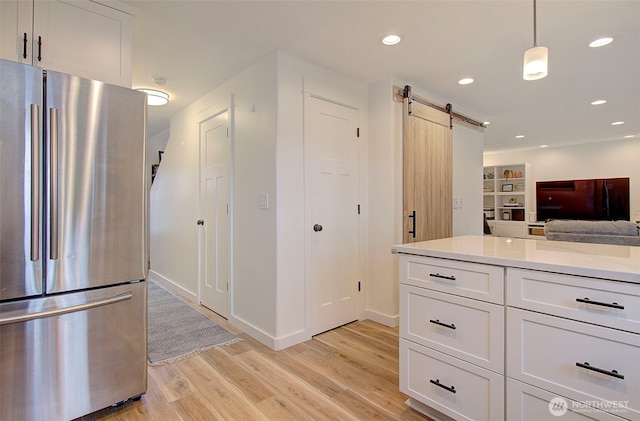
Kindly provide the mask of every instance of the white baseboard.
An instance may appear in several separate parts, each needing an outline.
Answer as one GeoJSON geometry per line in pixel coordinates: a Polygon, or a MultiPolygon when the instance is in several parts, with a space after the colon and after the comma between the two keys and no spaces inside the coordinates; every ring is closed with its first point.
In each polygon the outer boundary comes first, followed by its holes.
{"type": "Polygon", "coordinates": [[[310,335],[308,335],[303,331],[296,332],[281,338],[277,338],[234,316],[230,316],[228,320],[231,325],[237,328],[271,349],[275,351],[278,351],[286,348],[306,341],[311,339],[310,335]]]}
{"type": "Polygon", "coordinates": [[[377,312],[369,310],[365,310],[365,319],[368,319],[384,325],[390,327],[399,327],[399,315],[390,316],[377,312]]]}
{"type": "Polygon", "coordinates": [[[168,289],[177,294],[181,296],[195,304],[199,304],[197,294],[193,292],[186,289],[180,285],[160,274],[150,269],[148,277],[160,283],[168,289]]]}

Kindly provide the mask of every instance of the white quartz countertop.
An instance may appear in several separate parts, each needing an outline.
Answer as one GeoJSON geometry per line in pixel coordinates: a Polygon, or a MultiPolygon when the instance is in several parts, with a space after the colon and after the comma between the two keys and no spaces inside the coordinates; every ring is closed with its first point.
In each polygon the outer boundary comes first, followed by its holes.
{"type": "Polygon", "coordinates": [[[640,284],[640,247],[526,239],[485,236],[462,236],[393,246],[392,251],[397,253],[418,255],[537,270],[624,281],[640,284]]]}

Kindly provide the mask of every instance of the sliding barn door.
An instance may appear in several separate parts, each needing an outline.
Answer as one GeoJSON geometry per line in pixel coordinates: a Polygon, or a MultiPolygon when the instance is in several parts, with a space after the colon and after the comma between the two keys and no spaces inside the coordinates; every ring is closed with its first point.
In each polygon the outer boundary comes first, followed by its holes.
{"type": "Polygon", "coordinates": [[[403,131],[403,180],[404,188],[403,195],[404,231],[403,239],[405,243],[442,238],[452,237],[452,133],[449,114],[406,98],[404,104],[403,131]]]}

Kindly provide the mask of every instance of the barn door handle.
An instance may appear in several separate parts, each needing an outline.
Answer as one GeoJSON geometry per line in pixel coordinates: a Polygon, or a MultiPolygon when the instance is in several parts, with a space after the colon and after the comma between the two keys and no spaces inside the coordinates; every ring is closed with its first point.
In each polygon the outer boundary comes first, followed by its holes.
{"type": "Polygon", "coordinates": [[[319,232],[323,230],[323,226],[319,224],[315,224],[313,227],[313,228],[315,232],[319,232]]]}
{"type": "Polygon", "coordinates": [[[407,216],[410,218],[412,218],[412,230],[409,231],[409,234],[412,234],[412,238],[416,238],[416,211],[414,210],[411,215],[407,216]]]}
{"type": "Polygon", "coordinates": [[[26,59],[27,57],[27,44],[28,40],[27,37],[27,33],[25,32],[23,36],[23,58],[26,59]]]}

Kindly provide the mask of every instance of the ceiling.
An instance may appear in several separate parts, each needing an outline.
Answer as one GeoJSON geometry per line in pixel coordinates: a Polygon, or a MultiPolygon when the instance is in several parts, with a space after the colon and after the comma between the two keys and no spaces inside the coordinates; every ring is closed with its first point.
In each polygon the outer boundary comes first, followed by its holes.
{"type": "Polygon", "coordinates": [[[640,140],[640,1],[596,0],[539,0],[537,6],[537,43],[549,48],[549,76],[537,81],[523,81],[522,76],[523,52],[533,46],[533,8],[530,0],[487,1],[483,0],[360,1],[217,1],[211,0],[125,1],[134,14],[133,47],[133,88],[153,87],[153,76],[163,76],[169,81],[161,88],[171,95],[171,103],[162,107],[149,107],[149,132],[151,136],[168,127],[170,116],[271,52],[280,50],[366,83],[394,76],[452,104],[455,110],[478,120],[490,122],[485,133],[485,151],[538,148],[542,144],[554,146],[615,140],[634,135],[631,141],[640,140]],[[383,46],[379,39],[389,33],[401,34],[403,41],[394,47],[383,46]],[[601,48],[588,48],[589,42],[604,36],[614,37],[613,43],[601,48]],[[463,77],[472,77],[476,82],[463,86],[456,82],[463,77]],[[589,105],[595,99],[606,99],[607,103],[599,106],[589,105]],[[624,121],[623,125],[611,126],[615,121],[624,121]]]}

